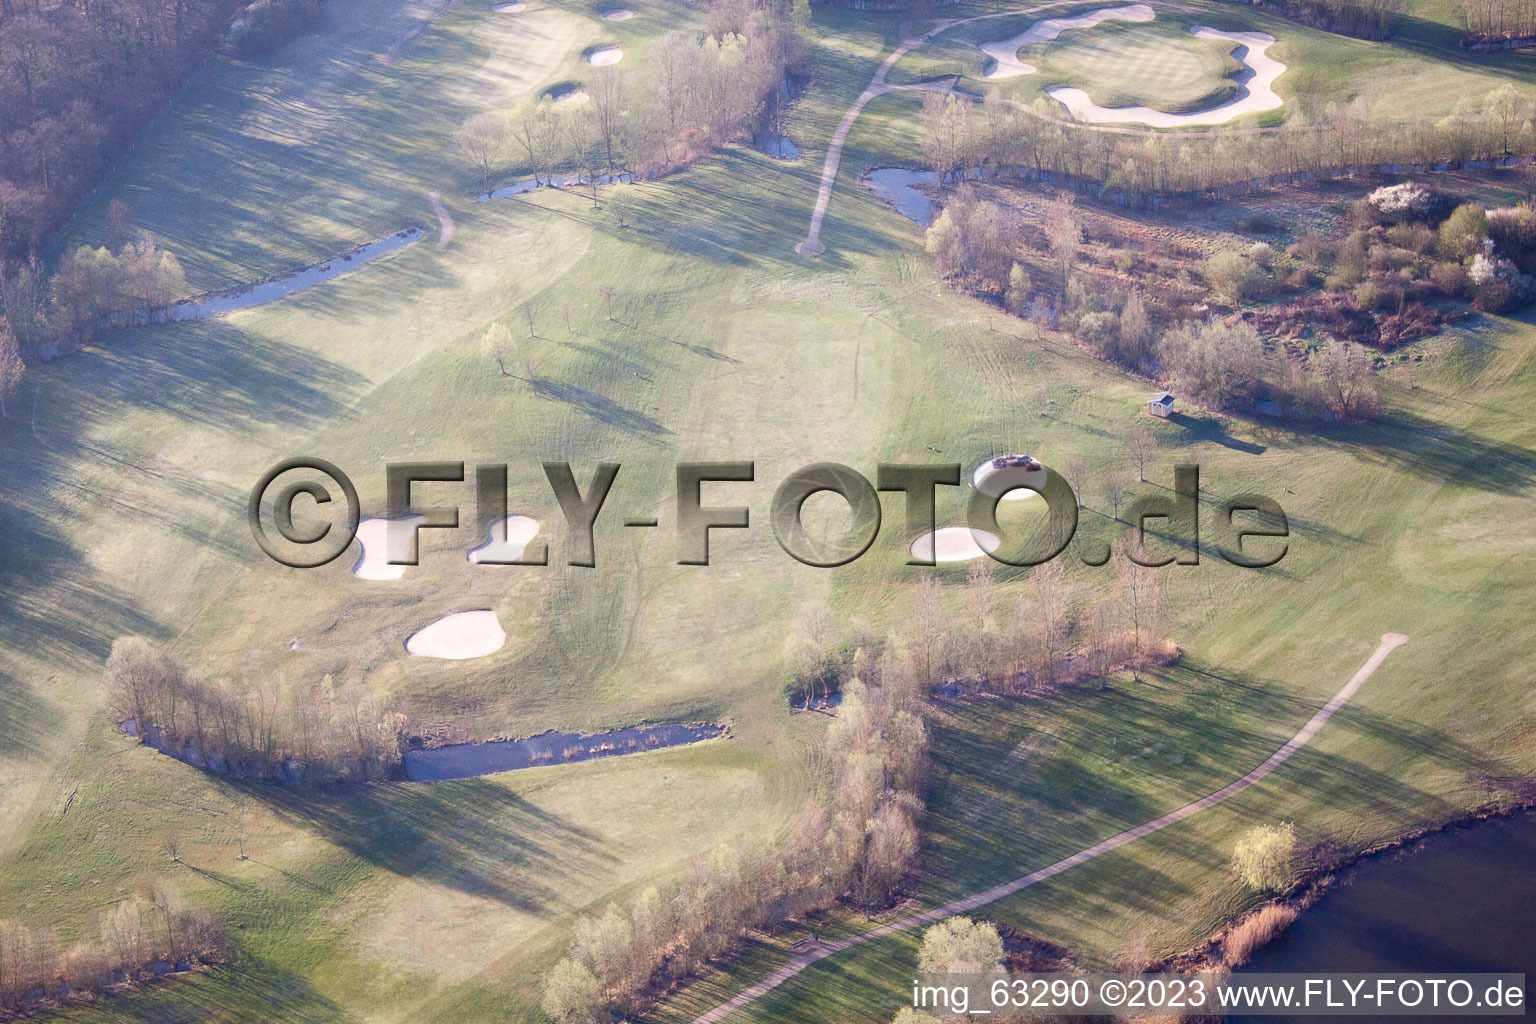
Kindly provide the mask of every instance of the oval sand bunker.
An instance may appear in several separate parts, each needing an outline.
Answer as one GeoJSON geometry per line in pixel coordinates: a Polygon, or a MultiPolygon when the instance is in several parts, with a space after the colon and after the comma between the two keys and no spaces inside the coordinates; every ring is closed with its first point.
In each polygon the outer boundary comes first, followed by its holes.
{"type": "Polygon", "coordinates": [[[363,548],[352,570],[354,576],[364,580],[385,581],[400,579],[408,566],[388,564],[387,539],[391,528],[402,531],[409,531],[412,527],[426,521],[420,516],[411,516],[398,519],[374,518],[363,520],[357,528],[356,538],[363,548]]]}
{"type": "Polygon", "coordinates": [[[1000,539],[988,532],[964,527],[939,528],[935,533],[920,535],[912,544],[910,549],[912,556],[940,563],[964,561],[984,556],[1000,547],[1000,539]]]}
{"type": "Polygon", "coordinates": [[[1005,455],[985,462],[978,466],[973,475],[973,486],[987,496],[1007,500],[1022,500],[1038,496],[1036,491],[1021,488],[1029,487],[1044,489],[1047,475],[1043,466],[1037,469],[1017,464],[1009,465],[1010,461],[1025,458],[1021,456],[1005,455]]]}
{"type": "Polygon", "coordinates": [[[589,62],[596,66],[604,66],[616,64],[622,59],[623,51],[617,47],[605,47],[593,51],[588,57],[589,62]]]}
{"type": "Polygon", "coordinates": [[[539,523],[531,517],[520,515],[511,515],[502,521],[491,526],[486,543],[470,551],[466,557],[471,564],[481,564],[493,559],[502,562],[520,560],[528,544],[539,532],[539,523]]]}
{"type": "Polygon", "coordinates": [[[489,608],[452,614],[436,621],[411,636],[405,643],[406,650],[412,655],[452,660],[464,660],[486,656],[500,649],[505,644],[506,636],[494,612],[489,608]]]}
{"type": "Polygon", "coordinates": [[[602,14],[604,18],[611,21],[625,21],[630,19],[634,16],[634,12],[623,8],[606,11],[602,14]]]}
{"type": "Polygon", "coordinates": [[[511,3],[505,3],[497,5],[494,10],[499,13],[517,13],[526,9],[526,4],[522,2],[513,2],[511,3]]]}

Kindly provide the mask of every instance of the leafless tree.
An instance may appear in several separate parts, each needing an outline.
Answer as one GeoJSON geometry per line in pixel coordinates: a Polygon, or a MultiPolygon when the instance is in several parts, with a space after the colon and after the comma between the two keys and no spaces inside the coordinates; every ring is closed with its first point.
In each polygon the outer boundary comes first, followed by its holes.
{"type": "Polygon", "coordinates": [[[1134,676],[1139,679],[1139,671],[1145,666],[1145,640],[1155,625],[1159,594],[1158,578],[1155,569],[1141,565],[1131,558],[1135,541],[1128,537],[1122,544],[1116,562],[1121,603],[1132,626],[1133,638],[1131,661],[1134,676]]]}
{"type": "Polygon", "coordinates": [[[504,144],[505,128],[502,118],[494,113],[480,113],[467,118],[453,133],[454,141],[469,159],[474,167],[482,176],[482,186],[488,188],[491,170],[498,160],[504,144]]]}
{"type": "Polygon", "coordinates": [[[8,418],[6,403],[20,387],[24,366],[20,356],[18,341],[5,320],[0,319],[0,418],[8,418]]]}
{"type": "Polygon", "coordinates": [[[614,147],[621,135],[626,99],[626,87],[624,74],[615,67],[602,67],[593,75],[588,84],[595,127],[605,155],[605,170],[612,170],[616,167],[614,147]]]}
{"type": "Polygon", "coordinates": [[[1157,444],[1156,436],[1144,426],[1137,426],[1132,430],[1129,440],[1129,450],[1137,466],[1139,481],[1146,482],[1145,474],[1146,464],[1156,450],[1157,444]]]}
{"type": "Polygon", "coordinates": [[[1070,276],[1072,266],[1082,243],[1082,229],[1073,214],[1071,195],[1065,195],[1052,204],[1045,221],[1044,229],[1052,252],[1060,265],[1063,292],[1070,276]]]}
{"type": "Polygon", "coordinates": [[[1077,502],[1079,509],[1084,506],[1083,496],[1089,480],[1090,467],[1087,459],[1081,456],[1072,456],[1067,460],[1066,467],[1068,481],[1073,487],[1077,495],[1077,502]]]}
{"type": "Polygon", "coordinates": [[[523,302],[521,306],[521,313],[527,325],[530,338],[536,337],[535,330],[537,314],[538,314],[538,303],[534,300],[530,299],[523,302]]]}
{"type": "Polygon", "coordinates": [[[1119,507],[1126,493],[1127,483],[1124,472],[1118,467],[1111,467],[1104,472],[1101,484],[1106,502],[1111,505],[1113,518],[1118,521],[1119,517],[1119,507]]]}
{"type": "Polygon", "coordinates": [[[613,300],[615,293],[615,289],[613,284],[605,284],[599,286],[597,290],[600,297],[605,303],[607,314],[607,320],[613,321],[613,300]]]}

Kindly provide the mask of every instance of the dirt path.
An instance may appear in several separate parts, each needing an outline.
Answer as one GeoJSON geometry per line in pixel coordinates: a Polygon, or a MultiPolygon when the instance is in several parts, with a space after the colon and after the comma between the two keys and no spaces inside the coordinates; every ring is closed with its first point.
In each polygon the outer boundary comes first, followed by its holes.
{"type": "Polygon", "coordinates": [[[454,224],[447,210],[442,203],[438,192],[433,191],[428,194],[429,201],[439,223],[439,239],[434,247],[435,251],[442,251],[451,243],[454,233],[454,224]]]}
{"type": "Polygon", "coordinates": [[[392,64],[397,61],[405,47],[439,18],[453,11],[461,4],[462,0],[445,0],[439,8],[414,28],[409,31],[383,54],[378,58],[381,63],[392,64]]]}
{"type": "Polygon", "coordinates": [[[983,891],[854,936],[824,944],[812,952],[794,958],[743,992],[695,1018],[692,1024],[717,1024],[729,1015],[802,972],[808,966],[845,949],[897,933],[929,925],[956,914],[964,914],[1029,887],[1229,799],[1265,778],[1305,745],[1374,672],[1392,651],[1409,639],[1401,633],[1385,633],[1375,651],[1351,678],[1295,735],[1257,767],[1221,789],[1155,819],[1119,833],[1099,843],[1048,866],[983,891]]]}

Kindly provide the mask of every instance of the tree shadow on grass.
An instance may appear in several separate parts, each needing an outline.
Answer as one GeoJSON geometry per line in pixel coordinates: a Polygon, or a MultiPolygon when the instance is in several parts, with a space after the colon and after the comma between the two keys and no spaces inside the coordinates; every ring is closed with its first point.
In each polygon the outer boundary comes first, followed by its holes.
{"type": "Polygon", "coordinates": [[[627,434],[648,439],[654,439],[673,433],[658,421],[646,414],[629,408],[605,396],[578,386],[549,378],[538,377],[530,382],[534,394],[542,398],[570,405],[627,434]]]}
{"type": "Polygon", "coordinates": [[[350,1018],[341,1006],[314,988],[307,979],[266,959],[238,950],[230,964],[205,971],[171,976],[128,994],[92,1003],[89,1018],[113,1024],[199,1024],[234,1021],[270,1021],[285,1024],[329,1024],[350,1018]]]}
{"type": "Polygon", "coordinates": [[[258,792],[277,815],[310,830],[368,862],[402,877],[420,878],[474,896],[488,898],[528,913],[546,912],[557,893],[532,878],[579,860],[615,861],[599,835],[541,809],[494,782],[478,779],[439,783],[390,783],[319,793],[260,786],[258,792]]]}

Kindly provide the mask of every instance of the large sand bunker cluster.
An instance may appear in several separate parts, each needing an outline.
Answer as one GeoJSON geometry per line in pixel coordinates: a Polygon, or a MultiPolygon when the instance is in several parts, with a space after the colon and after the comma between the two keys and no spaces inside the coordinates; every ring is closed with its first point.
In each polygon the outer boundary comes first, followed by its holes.
{"type": "MultiPolygon", "coordinates": [[[[1184,113],[1172,113],[1145,106],[1106,107],[1095,103],[1083,89],[1063,86],[1047,89],[1047,94],[1065,106],[1075,121],[1094,124],[1141,124],[1156,128],[1171,128],[1218,125],[1241,116],[1280,108],[1284,101],[1274,90],[1274,82],[1288,68],[1266,52],[1276,39],[1266,33],[1249,31],[1233,32],[1195,25],[1189,32],[1198,39],[1223,40],[1239,44],[1233,54],[1244,67],[1237,77],[1239,92],[1231,99],[1209,109],[1184,113]]],[[[979,44],[979,48],[994,61],[985,78],[1001,79],[1037,73],[1038,67],[1018,58],[1021,47],[1058,38],[1064,30],[1089,28],[1107,21],[1144,22],[1153,20],[1156,12],[1146,4],[1104,8],[1074,17],[1042,19],[1026,30],[1006,39],[979,44]]]]}

